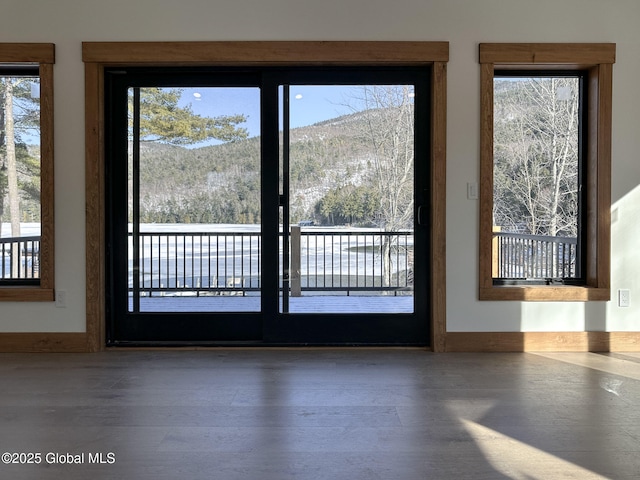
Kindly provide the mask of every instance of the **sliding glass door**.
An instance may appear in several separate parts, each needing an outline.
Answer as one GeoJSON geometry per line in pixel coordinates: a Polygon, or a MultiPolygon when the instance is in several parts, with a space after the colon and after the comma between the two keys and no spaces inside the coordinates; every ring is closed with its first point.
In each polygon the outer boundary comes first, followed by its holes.
{"type": "Polygon", "coordinates": [[[112,344],[428,344],[428,276],[427,257],[428,219],[420,218],[429,177],[428,74],[424,69],[189,69],[136,69],[107,71],[108,285],[108,341],[112,344]]]}

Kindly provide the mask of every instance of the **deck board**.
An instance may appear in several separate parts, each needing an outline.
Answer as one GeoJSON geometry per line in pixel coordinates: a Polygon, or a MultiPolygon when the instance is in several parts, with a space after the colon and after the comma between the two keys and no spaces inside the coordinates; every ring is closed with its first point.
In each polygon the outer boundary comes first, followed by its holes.
{"type": "MultiPolygon", "coordinates": [[[[290,313],[413,313],[413,296],[387,296],[383,295],[373,296],[356,295],[352,296],[340,295],[290,297],[290,313]]],[[[140,298],[140,311],[145,312],[255,312],[260,311],[260,296],[230,296],[182,296],[144,297],[140,298]]],[[[132,300],[130,299],[128,308],[132,309],[132,300]]]]}

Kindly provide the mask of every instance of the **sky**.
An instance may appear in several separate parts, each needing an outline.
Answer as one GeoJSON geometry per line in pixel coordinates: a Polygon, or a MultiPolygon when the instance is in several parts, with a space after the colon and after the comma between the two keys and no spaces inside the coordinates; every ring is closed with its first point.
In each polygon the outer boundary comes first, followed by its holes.
{"type": "MultiPolygon", "coordinates": [[[[248,130],[251,137],[260,135],[260,89],[256,87],[199,87],[197,88],[185,88],[181,100],[181,106],[190,103],[194,112],[203,116],[213,116],[237,114],[244,114],[247,118],[247,122],[243,126],[248,130]]],[[[310,125],[346,114],[354,113],[353,108],[344,104],[348,102],[353,104],[354,89],[362,88],[351,86],[303,86],[290,86],[290,127],[295,128],[310,125]]],[[[193,147],[200,147],[204,144],[198,144],[193,147]]]]}

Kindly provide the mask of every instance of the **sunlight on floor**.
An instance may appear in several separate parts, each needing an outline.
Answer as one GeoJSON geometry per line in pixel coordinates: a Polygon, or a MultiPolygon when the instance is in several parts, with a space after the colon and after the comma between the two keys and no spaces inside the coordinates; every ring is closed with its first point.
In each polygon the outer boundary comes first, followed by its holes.
{"type": "Polygon", "coordinates": [[[640,380],[640,354],[617,354],[613,355],[593,353],[549,353],[545,352],[537,353],[531,353],[531,354],[554,360],[588,368],[615,375],[626,377],[631,379],[640,380]]]}
{"type": "Polygon", "coordinates": [[[462,424],[494,469],[507,477],[514,480],[578,479],[582,480],[595,479],[607,479],[602,476],[510,437],[472,421],[461,418],[462,424]]]}

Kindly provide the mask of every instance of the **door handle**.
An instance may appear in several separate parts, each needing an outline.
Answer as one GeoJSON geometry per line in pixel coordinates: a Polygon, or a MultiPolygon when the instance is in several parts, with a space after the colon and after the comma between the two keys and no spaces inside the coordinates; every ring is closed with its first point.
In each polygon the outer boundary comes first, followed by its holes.
{"type": "Polygon", "coordinates": [[[419,205],[417,211],[417,224],[423,226],[429,225],[428,224],[428,211],[426,207],[422,205],[419,205]]]}

